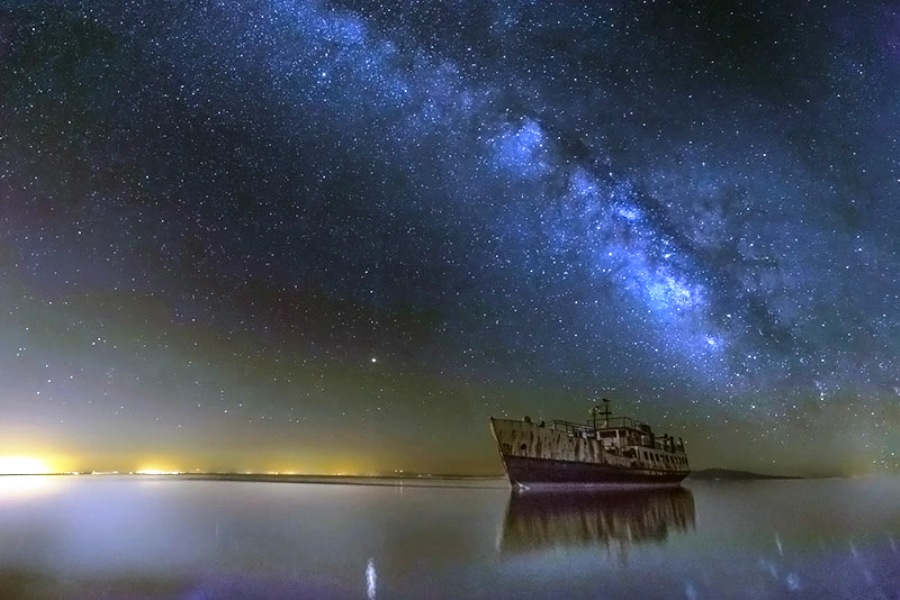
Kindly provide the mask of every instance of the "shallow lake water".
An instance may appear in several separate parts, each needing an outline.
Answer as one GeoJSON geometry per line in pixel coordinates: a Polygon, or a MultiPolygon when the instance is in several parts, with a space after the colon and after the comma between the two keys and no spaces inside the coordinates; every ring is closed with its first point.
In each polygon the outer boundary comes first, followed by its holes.
{"type": "Polygon", "coordinates": [[[479,598],[900,598],[900,480],[887,478],[689,483],[678,489],[572,493],[511,491],[504,480],[448,481],[402,486],[197,480],[156,477],[0,477],[0,598],[170,598],[192,600],[247,598],[358,598],[362,599],[479,598]]]}

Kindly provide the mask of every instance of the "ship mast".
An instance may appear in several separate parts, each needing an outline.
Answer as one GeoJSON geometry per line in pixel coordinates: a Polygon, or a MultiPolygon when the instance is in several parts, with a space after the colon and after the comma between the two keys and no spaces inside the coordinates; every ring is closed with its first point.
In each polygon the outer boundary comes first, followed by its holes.
{"type": "Polygon", "coordinates": [[[603,407],[601,410],[595,405],[590,410],[592,417],[592,426],[595,431],[597,428],[597,416],[598,410],[603,418],[603,426],[608,427],[611,414],[609,407],[609,400],[602,397],[603,407]]]}

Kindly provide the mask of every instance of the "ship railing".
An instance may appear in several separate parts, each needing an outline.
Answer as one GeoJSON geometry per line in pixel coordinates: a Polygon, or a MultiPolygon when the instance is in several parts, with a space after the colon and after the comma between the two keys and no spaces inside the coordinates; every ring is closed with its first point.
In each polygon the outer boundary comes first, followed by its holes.
{"type": "Polygon", "coordinates": [[[570,436],[581,437],[591,437],[598,431],[604,429],[629,429],[636,435],[634,444],[659,451],[685,454],[684,442],[671,436],[658,436],[653,434],[649,426],[640,421],[627,417],[610,418],[603,426],[599,423],[596,429],[591,425],[561,420],[553,420],[548,427],[563,432],[570,436]]]}
{"type": "Polygon", "coordinates": [[[563,420],[553,420],[550,425],[554,430],[561,431],[571,436],[578,436],[592,434],[596,431],[592,426],[563,420]]]}
{"type": "Polygon", "coordinates": [[[562,429],[569,433],[580,433],[584,432],[589,433],[602,429],[631,429],[644,434],[651,435],[652,430],[649,425],[630,417],[615,417],[598,421],[596,429],[592,424],[579,423],[562,420],[556,420],[552,421],[552,426],[557,429],[562,429]]]}
{"type": "Polygon", "coordinates": [[[628,417],[622,416],[624,417],[612,417],[603,421],[601,426],[598,421],[598,428],[624,428],[633,429],[644,433],[651,434],[652,429],[649,425],[641,421],[628,417]]]}

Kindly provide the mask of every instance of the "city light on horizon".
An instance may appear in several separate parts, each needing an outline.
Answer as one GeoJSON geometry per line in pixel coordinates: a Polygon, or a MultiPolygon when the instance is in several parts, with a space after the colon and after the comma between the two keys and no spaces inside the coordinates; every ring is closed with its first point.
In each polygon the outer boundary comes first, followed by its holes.
{"type": "Polygon", "coordinates": [[[23,475],[50,474],[58,471],[50,464],[43,459],[31,456],[0,456],[0,475],[23,475]]]}

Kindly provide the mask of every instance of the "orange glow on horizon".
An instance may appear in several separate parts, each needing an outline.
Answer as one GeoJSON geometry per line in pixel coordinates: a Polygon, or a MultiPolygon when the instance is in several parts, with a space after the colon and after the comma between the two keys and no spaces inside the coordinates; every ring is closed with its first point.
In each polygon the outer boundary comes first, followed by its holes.
{"type": "Polygon", "coordinates": [[[142,464],[139,468],[134,470],[133,473],[143,475],[165,475],[180,474],[186,471],[175,466],[171,463],[166,461],[149,461],[146,463],[142,464]]]}
{"type": "Polygon", "coordinates": [[[21,475],[44,474],[54,473],[59,471],[55,469],[45,460],[32,456],[0,456],[0,475],[21,475]]]}
{"type": "Polygon", "coordinates": [[[141,469],[135,472],[136,474],[147,475],[170,475],[181,474],[183,471],[175,470],[170,470],[156,469],[150,468],[148,469],[141,469]]]}

